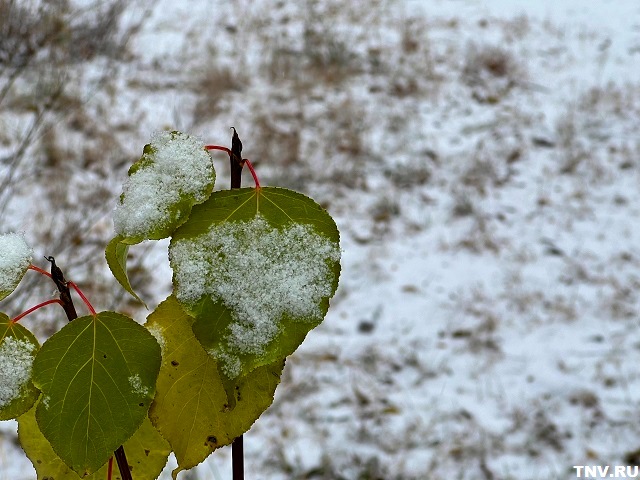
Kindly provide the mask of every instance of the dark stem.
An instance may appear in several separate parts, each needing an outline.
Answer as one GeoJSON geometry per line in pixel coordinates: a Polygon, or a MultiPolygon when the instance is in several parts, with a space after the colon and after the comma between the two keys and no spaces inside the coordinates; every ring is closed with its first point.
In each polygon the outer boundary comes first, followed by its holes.
{"type": "Polygon", "coordinates": [[[233,480],[244,480],[243,450],[243,434],[235,438],[232,444],[232,476],[233,480]]]}
{"type": "Polygon", "coordinates": [[[232,145],[230,158],[231,180],[231,189],[237,188],[241,188],[241,177],[243,165],[242,158],[242,144],[234,127],[230,127],[233,129],[232,145]]]}
{"type": "MultiPolygon", "coordinates": [[[[50,256],[44,258],[51,263],[51,277],[55,284],[60,294],[60,301],[69,321],[75,320],[78,316],[70,294],[68,283],[65,279],[62,270],[56,265],[54,257],[50,256]]],[[[133,480],[123,447],[121,445],[115,452],[116,459],[120,472],[122,480],[133,480]]]]}
{"type": "MultiPolygon", "coordinates": [[[[242,159],[242,144],[235,129],[232,126],[233,130],[232,145],[230,158],[231,176],[231,189],[241,188],[241,177],[243,164],[242,159]]],[[[232,480],[244,480],[243,445],[243,436],[239,435],[232,443],[232,480]]]]}
{"type": "Polygon", "coordinates": [[[56,265],[54,257],[50,256],[44,258],[51,263],[51,277],[55,284],[59,292],[63,308],[69,321],[75,320],[78,316],[70,294],[70,290],[64,277],[62,270],[56,265]]]}
{"type": "Polygon", "coordinates": [[[121,476],[122,480],[133,480],[130,469],[123,446],[121,445],[115,450],[114,454],[121,476]]]}

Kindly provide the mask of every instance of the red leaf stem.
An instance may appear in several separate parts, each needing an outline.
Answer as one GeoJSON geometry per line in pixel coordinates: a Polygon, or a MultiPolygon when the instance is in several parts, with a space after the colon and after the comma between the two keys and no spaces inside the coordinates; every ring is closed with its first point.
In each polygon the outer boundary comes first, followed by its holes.
{"type": "Polygon", "coordinates": [[[256,189],[261,189],[260,184],[256,173],[251,162],[247,159],[243,159],[243,162],[247,165],[254,180],[256,189]]]}
{"type": "Polygon", "coordinates": [[[112,456],[109,458],[107,476],[107,480],[112,480],[113,461],[113,456],[112,456]]]}
{"type": "MultiPolygon", "coordinates": [[[[254,180],[256,189],[261,189],[260,185],[259,180],[251,162],[247,159],[242,159],[242,163],[247,165],[254,180]]],[[[226,152],[231,158],[233,154],[229,148],[223,146],[215,145],[206,145],[204,148],[208,150],[218,150],[226,152]]]]}
{"type": "Polygon", "coordinates": [[[31,308],[17,316],[11,320],[12,323],[16,323],[24,317],[29,314],[45,306],[53,303],[57,303],[61,305],[62,307],[63,303],[60,299],[52,299],[41,303],[31,308]]]}
{"type": "Polygon", "coordinates": [[[96,311],[95,310],[87,298],[77,285],[73,282],[68,280],[67,285],[71,286],[78,294],[81,298],[89,310],[91,314],[91,315],[95,316],[96,315],[96,311]]]}
{"type": "Polygon", "coordinates": [[[47,276],[51,278],[52,276],[50,273],[38,267],[33,265],[29,265],[28,269],[33,270],[37,272],[47,276]]]}
{"type": "Polygon", "coordinates": [[[216,150],[225,151],[230,157],[232,154],[232,153],[230,149],[226,147],[217,145],[207,145],[206,144],[205,149],[210,150],[216,150]]]}

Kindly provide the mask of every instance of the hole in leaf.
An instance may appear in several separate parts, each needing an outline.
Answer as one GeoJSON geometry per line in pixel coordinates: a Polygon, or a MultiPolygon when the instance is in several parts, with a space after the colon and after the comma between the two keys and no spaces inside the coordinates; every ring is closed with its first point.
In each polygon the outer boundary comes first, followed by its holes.
{"type": "Polygon", "coordinates": [[[174,360],[172,360],[171,363],[171,365],[175,367],[179,365],[179,362],[178,362],[174,360]]]}

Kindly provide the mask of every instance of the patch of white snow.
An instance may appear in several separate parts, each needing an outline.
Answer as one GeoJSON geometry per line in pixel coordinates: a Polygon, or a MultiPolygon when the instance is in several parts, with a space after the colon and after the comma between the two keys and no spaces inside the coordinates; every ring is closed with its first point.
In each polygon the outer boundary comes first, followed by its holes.
{"type": "Polygon", "coordinates": [[[157,341],[161,348],[163,356],[166,348],[166,342],[163,333],[163,328],[156,324],[152,324],[148,325],[144,325],[147,329],[157,341]]]}
{"type": "Polygon", "coordinates": [[[19,340],[12,337],[6,337],[0,346],[0,408],[4,408],[21,395],[24,387],[30,379],[34,357],[34,352],[35,346],[31,343],[25,340],[19,340]]]}
{"type": "Polygon", "coordinates": [[[194,203],[200,203],[207,199],[213,186],[215,175],[210,155],[204,148],[204,143],[195,137],[178,132],[160,132],[153,135],[150,142],[152,152],[143,154],[143,163],[125,182],[121,199],[114,212],[114,226],[116,234],[126,237],[148,237],[156,230],[167,227],[172,220],[172,209],[187,196],[191,197],[194,203]]]}
{"type": "Polygon", "coordinates": [[[140,375],[136,374],[129,377],[128,380],[135,394],[146,396],[149,394],[149,388],[143,385],[140,375]]]}
{"type": "Polygon", "coordinates": [[[16,233],[9,233],[0,236],[0,292],[11,292],[15,287],[30,264],[31,264],[33,251],[26,243],[23,235],[16,233]]]}
{"type": "Polygon", "coordinates": [[[234,321],[229,325],[225,339],[226,352],[214,352],[222,361],[226,373],[233,379],[239,372],[237,354],[262,354],[267,344],[273,340],[281,330],[280,319],[285,315],[300,321],[315,321],[323,318],[319,304],[322,298],[332,294],[332,277],[331,264],[340,259],[340,248],[325,237],[314,232],[310,225],[292,224],[280,230],[272,226],[259,214],[250,221],[226,223],[212,226],[208,232],[195,238],[176,241],[170,248],[170,258],[175,274],[177,298],[183,303],[194,304],[204,296],[210,296],[216,301],[221,301],[231,310],[234,321]]]}

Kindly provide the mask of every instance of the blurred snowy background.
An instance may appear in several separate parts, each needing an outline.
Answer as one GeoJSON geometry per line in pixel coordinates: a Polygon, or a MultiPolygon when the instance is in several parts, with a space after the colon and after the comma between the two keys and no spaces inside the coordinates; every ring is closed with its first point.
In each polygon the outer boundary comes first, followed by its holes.
{"type": "MultiPolygon", "coordinates": [[[[298,189],[325,205],[342,231],[343,275],[327,318],[288,362],[274,404],[245,436],[246,479],[410,479],[519,480],[576,478],[573,465],[636,465],[640,463],[640,193],[640,4],[635,0],[492,0],[250,1],[0,0],[0,231],[22,230],[38,255],[52,255],[98,308],[127,311],[142,321],[146,314],[117,287],[105,267],[103,250],[112,233],[111,213],[127,169],[154,131],[170,128],[197,134],[207,142],[228,145],[235,125],[263,183],[298,189]]],[[[154,307],[171,289],[165,242],[133,247],[130,273],[135,289],[154,307]]],[[[2,422],[0,433],[0,480],[34,479],[33,467],[16,446],[15,422],[2,422]]],[[[0,307],[11,316],[52,295],[51,285],[30,274],[21,288],[0,307]]],[[[222,449],[179,480],[231,479],[229,449],[222,449]]],[[[24,323],[44,337],[63,322],[49,311],[24,323]]],[[[228,186],[227,157],[218,155],[218,189],[228,186]]]]}

